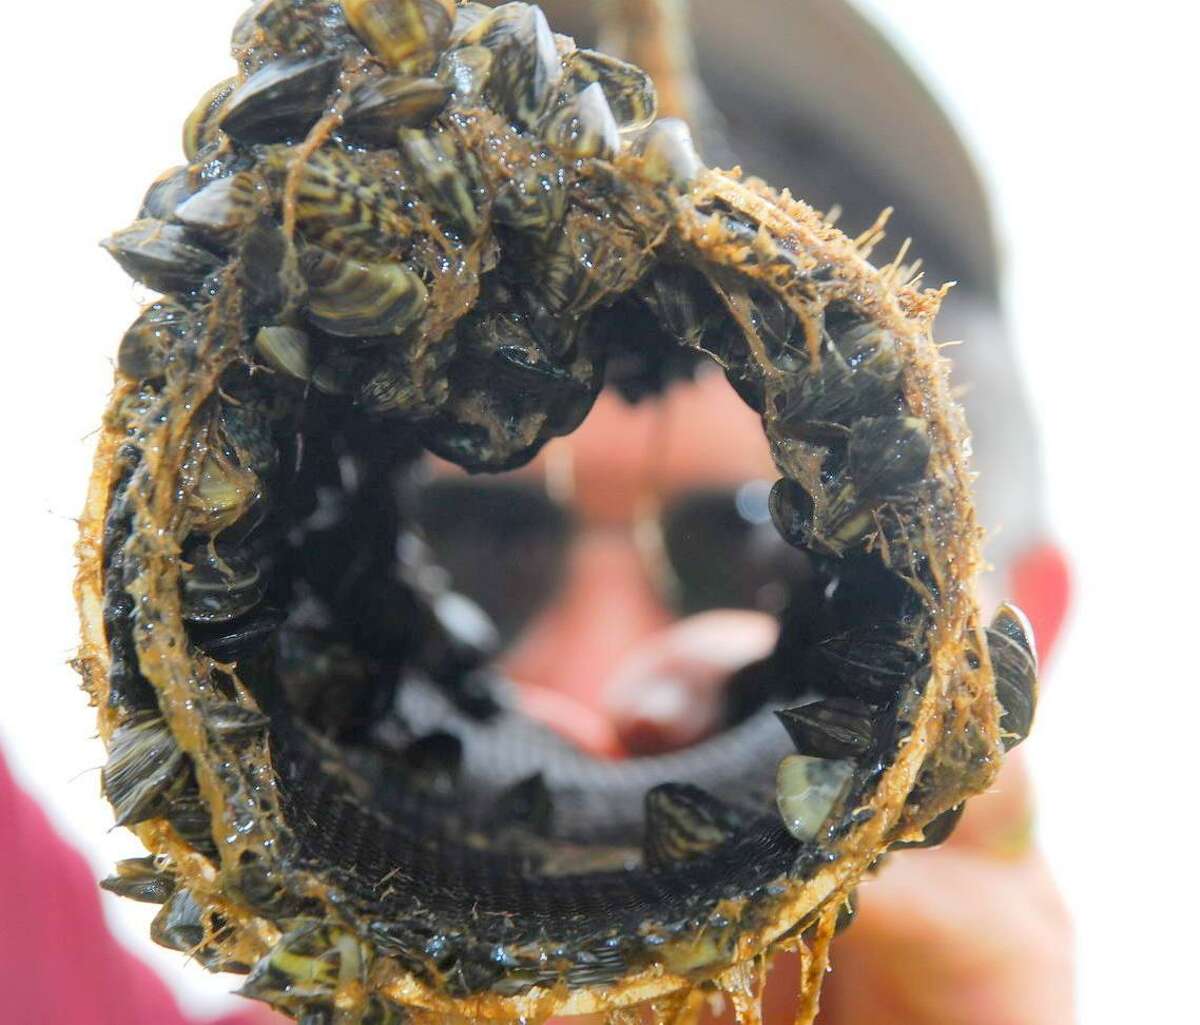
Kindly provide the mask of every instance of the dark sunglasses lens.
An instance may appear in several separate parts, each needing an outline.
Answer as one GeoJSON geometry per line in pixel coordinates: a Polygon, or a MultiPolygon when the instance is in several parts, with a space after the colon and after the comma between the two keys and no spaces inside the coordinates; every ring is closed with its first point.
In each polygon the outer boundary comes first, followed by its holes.
{"type": "Polygon", "coordinates": [[[776,613],[782,609],[794,584],[806,578],[812,572],[807,557],[781,540],[771,523],[766,501],[771,487],[767,482],[754,481],[737,488],[697,491],[669,503],[662,516],[663,543],[677,584],[676,604],[680,613],[686,615],[720,608],[753,609],[776,613]]]}
{"type": "Polygon", "coordinates": [[[437,563],[448,573],[451,588],[471,599],[491,617],[504,642],[512,639],[555,594],[563,579],[570,526],[568,514],[549,499],[537,484],[463,481],[454,479],[429,482],[418,494],[416,514],[419,526],[437,563]]]}

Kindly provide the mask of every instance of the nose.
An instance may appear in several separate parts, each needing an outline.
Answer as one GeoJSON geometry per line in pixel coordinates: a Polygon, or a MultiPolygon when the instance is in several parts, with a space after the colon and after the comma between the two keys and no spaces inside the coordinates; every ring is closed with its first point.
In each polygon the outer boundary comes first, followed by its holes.
{"type": "Polygon", "coordinates": [[[633,541],[625,531],[589,530],[573,546],[564,585],[552,603],[535,619],[503,662],[514,681],[563,693],[592,708],[601,711],[603,685],[633,648],[667,626],[673,617],[662,602],[633,541]]]}

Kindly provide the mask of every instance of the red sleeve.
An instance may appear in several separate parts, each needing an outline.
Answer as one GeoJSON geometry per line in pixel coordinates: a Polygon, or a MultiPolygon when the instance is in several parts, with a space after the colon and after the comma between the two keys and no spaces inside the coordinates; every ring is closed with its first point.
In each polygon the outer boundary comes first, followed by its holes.
{"type": "MultiPolygon", "coordinates": [[[[161,979],[114,940],[104,922],[97,885],[85,860],[58,835],[35,802],[17,786],[0,755],[0,994],[0,1023],[15,1025],[189,1025],[161,979]]],[[[216,1025],[261,1025],[282,1020],[249,1006],[246,1012],[222,1018],[216,1025]]]]}
{"type": "Polygon", "coordinates": [[[1013,599],[1028,617],[1033,627],[1039,659],[1044,667],[1057,643],[1070,603],[1071,593],[1071,574],[1066,556],[1054,543],[1044,542],[1030,548],[1015,560],[1011,570],[1011,584],[1013,599]]]}

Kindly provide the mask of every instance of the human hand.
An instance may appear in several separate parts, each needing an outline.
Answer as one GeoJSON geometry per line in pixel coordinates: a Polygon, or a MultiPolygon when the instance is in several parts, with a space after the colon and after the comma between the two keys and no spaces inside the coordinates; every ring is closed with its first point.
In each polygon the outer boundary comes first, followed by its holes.
{"type": "MultiPolygon", "coordinates": [[[[1034,842],[1032,792],[1021,751],[1010,754],[994,788],[971,801],[950,840],[936,849],[894,852],[878,873],[862,882],[854,925],[835,939],[831,953],[832,973],[824,988],[818,1025],[1066,1025],[1073,1020],[1073,934],[1064,903],[1034,842]]],[[[722,697],[720,686],[731,667],[764,655],[774,641],[748,613],[716,612],[681,622],[638,651],[607,694],[613,723],[626,745],[642,751],[663,750],[693,742],[715,727],[722,697]],[[669,680],[672,693],[655,694],[647,682],[669,680]]],[[[1051,642],[1058,633],[1070,588],[1064,562],[1053,546],[1041,545],[1018,561],[1009,581],[1019,603],[1033,611],[1040,635],[1051,642]]],[[[774,963],[764,991],[764,1025],[789,1025],[794,1019],[799,983],[798,957],[781,954],[774,963]]],[[[733,1021],[729,1007],[716,1020],[733,1021]]]]}
{"type": "MultiPolygon", "coordinates": [[[[1073,978],[1071,925],[1060,895],[1033,840],[1033,814],[1028,776],[1019,752],[1010,756],[993,790],[970,801],[956,831],[944,845],[932,850],[895,852],[876,876],[863,882],[856,921],[832,944],[832,972],[823,992],[820,1025],[949,1025],[1068,1025],[1073,1019],[1073,978]]],[[[793,977],[772,979],[765,1025],[792,1021],[787,1004],[795,989],[795,966],[781,961],[774,973],[793,977]]]]}

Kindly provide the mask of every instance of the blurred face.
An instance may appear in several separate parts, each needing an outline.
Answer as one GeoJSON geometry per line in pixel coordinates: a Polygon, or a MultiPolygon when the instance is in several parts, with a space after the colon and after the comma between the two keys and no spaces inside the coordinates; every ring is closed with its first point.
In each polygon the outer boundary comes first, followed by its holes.
{"type": "Polygon", "coordinates": [[[776,475],[758,417],[735,394],[719,372],[706,372],[691,382],[676,383],[661,397],[632,405],[605,391],[582,426],[571,436],[551,442],[531,465],[496,479],[475,478],[475,486],[495,488],[494,501],[514,517],[506,553],[473,550],[455,578],[475,575],[482,563],[493,571],[495,590],[487,601],[501,619],[510,611],[522,620],[501,661],[506,671],[522,688],[528,711],[549,721],[596,751],[613,745],[588,726],[588,713],[615,723],[624,749],[636,752],[680,746],[700,738],[719,724],[721,687],[732,671],[770,652],[778,632],[773,612],[782,601],[779,565],[803,559],[780,542],[766,514],[766,496],[776,475]],[[524,517],[533,527],[522,542],[519,515],[528,493],[537,499],[524,517]],[[523,597],[541,588],[543,601],[523,610],[523,597]],[[561,517],[546,512],[547,499],[561,511],[561,517]]]}

